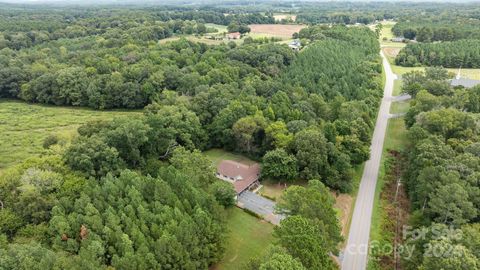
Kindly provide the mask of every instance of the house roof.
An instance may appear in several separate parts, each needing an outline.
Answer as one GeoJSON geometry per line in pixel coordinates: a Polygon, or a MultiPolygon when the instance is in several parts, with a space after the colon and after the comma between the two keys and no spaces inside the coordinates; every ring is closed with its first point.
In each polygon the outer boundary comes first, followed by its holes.
{"type": "Polygon", "coordinates": [[[260,167],[258,163],[255,163],[251,165],[248,165],[231,160],[224,160],[219,163],[217,169],[217,173],[234,179],[233,184],[236,192],[240,193],[246,189],[250,186],[256,181],[258,180],[260,173],[260,167]]]}
{"type": "Polygon", "coordinates": [[[465,78],[456,78],[451,80],[451,86],[455,87],[456,86],[462,86],[466,88],[470,88],[480,85],[480,80],[476,80],[465,78]]]}
{"type": "Polygon", "coordinates": [[[241,36],[241,33],[239,32],[231,32],[233,33],[228,33],[229,36],[241,36]]]}

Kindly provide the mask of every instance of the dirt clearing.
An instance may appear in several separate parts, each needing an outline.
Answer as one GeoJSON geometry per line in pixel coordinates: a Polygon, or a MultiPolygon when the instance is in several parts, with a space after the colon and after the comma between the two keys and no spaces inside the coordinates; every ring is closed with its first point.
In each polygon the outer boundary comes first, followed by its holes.
{"type": "Polygon", "coordinates": [[[385,54],[387,57],[391,57],[395,58],[399,53],[401,49],[401,48],[400,48],[387,47],[383,48],[383,50],[385,54]]]}
{"type": "Polygon", "coordinates": [[[260,35],[271,36],[275,36],[283,38],[291,38],[293,34],[294,33],[298,32],[302,29],[306,27],[305,25],[293,25],[273,24],[251,24],[253,25],[249,25],[249,26],[251,30],[251,34],[260,35]]]}

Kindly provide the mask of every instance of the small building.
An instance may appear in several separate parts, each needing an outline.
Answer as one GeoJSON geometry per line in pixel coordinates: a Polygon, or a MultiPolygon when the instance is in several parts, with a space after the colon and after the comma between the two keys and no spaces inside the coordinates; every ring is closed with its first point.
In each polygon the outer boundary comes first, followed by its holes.
{"type": "Polygon", "coordinates": [[[295,51],[299,51],[301,48],[301,42],[299,40],[295,40],[293,41],[288,44],[289,48],[290,48],[295,51]]]}
{"type": "Polygon", "coordinates": [[[403,37],[395,37],[391,39],[391,42],[397,42],[402,43],[400,42],[404,42],[407,40],[403,37]]]}
{"type": "Polygon", "coordinates": [[[240,39],[241,37],[241,33],[239,32],[231,32],[233,33],[228,33],[227,36],[228,39],[240,39]]]}
{"type": "Polygon", "coordinates": [[[232,183],[237,194],[238,195],[244,191],[249,189],[259,184],[260,170],[260,164],[256,163],[249,165],[230,160],[222,160],[217,167],[216,177],[222,180],[232,183]]]}

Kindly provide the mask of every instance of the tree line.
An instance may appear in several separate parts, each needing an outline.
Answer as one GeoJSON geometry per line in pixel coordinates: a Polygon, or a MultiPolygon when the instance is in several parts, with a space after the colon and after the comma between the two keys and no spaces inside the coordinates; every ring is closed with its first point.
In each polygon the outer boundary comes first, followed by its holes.
{"type": "Polygon", "coordinates": [[[404,91],[414,97],[405,120],[407,126],[409,140],[407,168],[404,179],[413,210],[410,222],[414,229],[426,231],[425,237],[415,237],[409,234],[405,244],[415,248],[411,257],[406,255],[403,264],[408,269],[418,269],[419,265],[423,269],[480,269],[480,256],[476,247],[480,242],[478,218],[480,206],[478,199],[480,167],[478,116],[480,112],[480,88],[466,89],[460,88],[454,89],[447,83],[447,70],[439,68],[428,68],[425,73],[415,72],[404,74],[404,91]],[[461,237],[458,232],[451,229],[461,229],[461,237]]]}
{"type": "Polygon", "coordinates": [[[448,42],[434,43],[427,43],[409,44],[400,51],[395,60],[396,65],[406,66],[410,67],[423,65],[430,66],[441,66],[449,68],[458,68],[462,67],[467,68],[480,68],[480,47],[478,46],[479,40],[477,39],[468,39],[448,42]]]}

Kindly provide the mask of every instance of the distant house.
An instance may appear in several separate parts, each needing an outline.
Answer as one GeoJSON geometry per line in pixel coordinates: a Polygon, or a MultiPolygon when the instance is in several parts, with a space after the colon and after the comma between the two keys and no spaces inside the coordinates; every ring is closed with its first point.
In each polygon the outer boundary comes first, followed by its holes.
{"type": "Polygon", "coordinates": [[[222,180],[232,183],[237,194],[240,194],[244,191],[250,188],[259,184],[260,168],[260,164],[256,163],[249,165],[230,160],[222,160],[217,167],[216,177],[222,180]]]}
{"type": "Polygon", "coordinates": [[[227,36],[228,39],[240,39],[241,37],[241,33],[239,32],[231,32],[233,33],[228,33],[227,36]]]}
{"type": "Polygon", "coordinates": [[[390,40],[393,42],[404,42],[407,40],[405,38],[401,37],[395,37],[390,40]]]}
{"type": "Polygon", "coordinates": [[[299,51],[301,48],[301,42],[299,40],[295,40],[291,42],[288,45],[291,49],[295,51],[299,51]]]}

